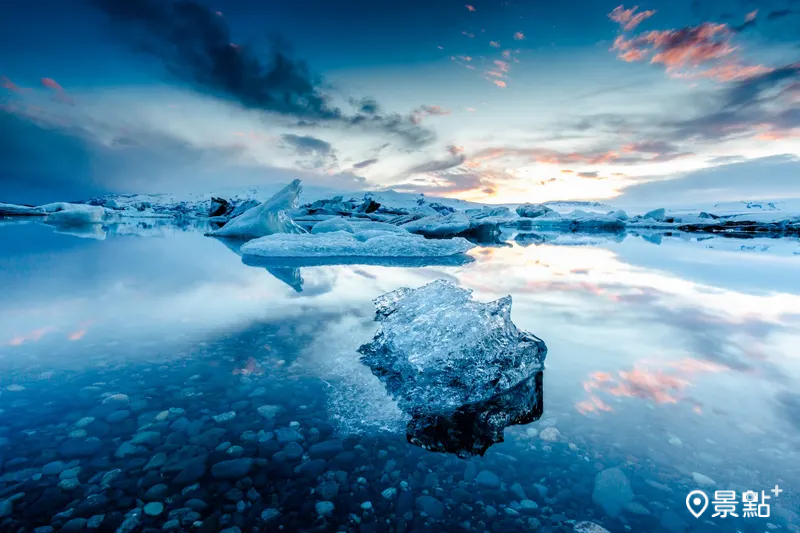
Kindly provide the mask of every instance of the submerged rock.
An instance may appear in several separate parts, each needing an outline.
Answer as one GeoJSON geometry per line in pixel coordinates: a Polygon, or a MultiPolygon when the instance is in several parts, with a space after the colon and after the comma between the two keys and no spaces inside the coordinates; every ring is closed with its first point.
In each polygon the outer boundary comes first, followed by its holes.
{"type": "Polygon", "coordinates": [[[601,507],[606,514],[612,517],[617,517],[625,506],[633,500],[634,494],[631,489],[629,480],[622,470],[618,468],[609,468],[598,473],[596,477],[592,499],[594,503],[601,507]]]}
{"type": "Polygon", "coordinates": [[[300,180],[294,180],[293,182],[264,202],[246,211],[228,222],[221,228],[210,233],[210,235],[248,240],[276,233],[306,233],[303,229],[292,221],[288,211],[297,207],[299,198],[302,188],[300,180]]]}
{"type": "Polygon", "coordinates": [[[518,329],[510,319],[511,296],[487,303],[472,301],[472,291],[460,288],[447,281],[438,280],[417,289],[402,288],[383,295],[375,300],[377,320],[382,322],[372,341],[359,348],[363,362],[384,382],[390,394],[397,399],[399,407],[413,415],[450,415],[466,404],[488,401],[493,397],[516,386],[541,370],[547,350],[544,342],[532,334],[518,329]]]}

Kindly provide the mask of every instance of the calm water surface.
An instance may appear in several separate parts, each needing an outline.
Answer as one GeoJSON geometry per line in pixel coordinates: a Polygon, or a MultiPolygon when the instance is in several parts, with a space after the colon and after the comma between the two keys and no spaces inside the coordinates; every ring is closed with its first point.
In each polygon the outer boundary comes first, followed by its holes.
{"type": "Polygon", "coordinates": [[[699,238],[692,235],[616,237],[532,234],[505,234],[506,244],[477,247],[466,264],[409,268],[364,265],[293,267],[246,265],[232,246],[204,236],[199,228],[123,226],[69,235],[37,223],[5,223],[0,234],[0,531],[43,531],[311,531],[572,531],[575,521],[590,520],[612,531],[800,531],[800,244],[795,240],[699,238]],[[430,451],[407,441],[407,420],[355,350],[376,332],[372,298],[401,286],[416,287],[436,279],[454,280],[485,301],[512,295],[514,323],[544,339],[549,350],[541,385],[541,419],[506,427],[503,441],[490,446],[483,456],[430,451]],[[685,497],[693,489],[714,490],[768,491],[770,518],[732,517],[712,519],[713,504],[698,520],[687,511],[685,497]]]}

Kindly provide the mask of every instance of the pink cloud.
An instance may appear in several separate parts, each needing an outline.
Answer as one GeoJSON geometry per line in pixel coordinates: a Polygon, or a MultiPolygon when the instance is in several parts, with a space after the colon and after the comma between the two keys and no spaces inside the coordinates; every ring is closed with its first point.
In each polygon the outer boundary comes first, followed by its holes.
{"type": "Polygon", "coordinates": [[[638,5],[626,10],[623,5],[618,5],[608,16],[610,19],[620,24],[625,31],[630,31],[634,29],[643,21],[653,16],[656,12],[655,10],[648,10],[637,13],[638,5]]]}
{"type": "Polygon", "coordinates": [[[82,339],[85,335],[87,331],[86,329],[83,329],[72,332],[68,335],[68,340],[72,341],[76,341],[82,339]]]}
{"type": "Polygon", "coordinates": [[[734,48],[730,43],[731,32],[726,24],[704,23],[694,27],[688,27],[677,30],[671,30],[651,31],[632,38],[627,38],[620,36],[615,40],[612,50],[617,50],[622,58],[627,61],[641,60],[653,53],[650,63],[661,63],[669,69],[688,66],[697,66],[703,63],[723,58],[733,52],[734,48]]]}
{"type": "Polygon", "coordinates": [[[55,99],[60,102],[72,105],[74,103],[73,99],[69,96],[61,85],[53,79],[44,77],[45,78],[41,78],[41,84],[45,87],[54,91],[55,93],[55,99]]]}
{"type": "Polygon", "coordinates": [[[501,46],[499,42],[495,41],[490,41],[489,43],[491,47],[498,48],[501,46]]]}
{"type": "Polygon", "coordinates": [[[450,145],[449,147],[448,145],[448,150],[452,155],[456,155],[460,154],[464,152],[464,147],[459,145],[450,145]]]}
{"type": "MultiPolygon", "coordinates": [[[[703,23],[694,27],[646,32],[633,37],[621,35],[615,39],[612,50],[617,51],[618,58],[627,62],[645,61],[649,56],[651,64],[663,64],[671,77],[691,79],[704,78],[725,82],[740,81],[771,72],[773,68],[763,65],[743,65],[734,53],[737,49],[731,42],[735,33],[727,24],[711,23],[703,23]]],[[[747,15],[754,18],[754,11],[747,15]]]]}
{"type": "Polygon", "coordinates": [[[51,326],[46,326],[31,331],[25,334],[13,337],[8,344],[14,346],[19,346],[26,342],[34,342],[39,341],[42,337],[56,330],[51,326]]]}
{"type": "Polygon", "coordinates": [[[501,88],[505,88],[507,87],[507,83],[505,81],[499,80],[492,80],[492,83],[501,88]]]}
{"type": "Polygon", "coordinates": [[[51,89],[57,91],[64,91],[63,87],[59,83],[54,80],[50,78],[41,78],[41,82],[43,86],[51,89]]]}
{"type": "Polygon", "coordinates": [[[0,79],[0,86],[12,92],[21,93],[22,89],[10,79],[8,77],[2,76],[0,79]]]}
{"type": "Polygon", "coordinates": [[[465,5],[466,9],[471,12],[475,12],[476,10],[476,8],[472,5],[469,4],[465,5]]]}
{"type": "Polygon", "coordinates": [[[758,13],[758,9],[757,9],[748,13],[745,17],[745,22],[750,22],[756,19],[756,17],[758,13]]]}
{"type": "Polygon", "coordinates": [[[523,32],[516,32],[513,36],[514,39],[517,40],[524,40],[525,38],[525,36],[523,32]]]}

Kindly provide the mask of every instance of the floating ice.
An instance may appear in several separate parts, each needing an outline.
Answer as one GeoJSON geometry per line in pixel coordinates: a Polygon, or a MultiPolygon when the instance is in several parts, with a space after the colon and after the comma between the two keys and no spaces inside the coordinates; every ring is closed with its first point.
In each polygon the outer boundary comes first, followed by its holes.
{"type": "Polygon", "coordinates": [[[510,295],[487,304],[472,300],[472,291],[460,288],[445,280],[438,280],[417,289],[404,288],[390,292],[376,299],[376,318],[381,324],[372,341],[359,348],[363,361],[385,384],[389,393],[397,399],[399,407],[413,416],[432,415],[450,415],[464,405],[487,401],[519,384],[542,369],[547,350],[544,341],[529,333],[518,329],[510,319],[511,301],[510,295]]]}
{"type": "Polygon", "coordinates": [[[437,215],[426,217],[406,223],[402,227],[409,232],[431,237],[441,238],[455,236],[470,229],[470,219],[463,213],[453,213],[445,216],[437,215]]]}
{"type": "Polygon", "coordinates": [[[347,221],[342,218],[335,217],[333,218],[327,219],[317,223],[312,227],[311,233],[315,234],[326,233],[337,231],[344,231],[350,233],[354,233],[355,231],[352,225],[347,221]]]}
{"type": "Polygon", "coordinates": [[[273,234],[289,234],[306,233],[303,229],[293,222],[287,211],[296,208],[298,204],[298,198],[302,190],[300,179],[294,181],[266,201],[246,211],[237,217],[231,220],[220,229],[209,233],[209,235],[247,240],[273,234]]]}
{"type": "Polygon", "coordinates": [[[553,212],[553,210],[548,207],[541,204],[533,204],[527,203],[519,205],[516,209],[517,214],[521,217],[530,218],[534,218],[546,215],[548,213],[553,212]]]}
{"type": "Polygon", "coordinates": [[[41,207],[34,207],[12,204],[4,203],[0,202],[0,216],[43,216],[47,214],[41,207]]]}
{"type": "Polygon", "coordinates": [[[539,371],[533,376],[516,385],[507,391],[502,392],[485,401],[463,405],[449,415],[433,414],[421,414],[413,417],[407,426],[407,438],[409,442],[429,450],[456,454],[461,457],[484,454],[489,447],[498,442],[503,442],[505,428],[512,425],[528,424],[541,418],[543,411],[543,372],[539,371]]]}
{"type": "Polygon", "coordinates": [[[380,229],[369,229],[353,234],[343,231],[315,234],[273,234],[250,241],[241,247],[242,254],[271,258],[397,258],[446,257],[463,254],[475,246],[462,238],[443,240],[430,240],[423,237],[405,232],[393,232],[380,229]]]}
{"type": "Polygon", "coordinates": [[[58,202],[40,206],[41,209],[48,213],[46,220],[47,223],[60,226],[78,226],[102,223],[105,217],[106,210],[102,207],[83,204],[75,204],[64,202],[58,202]]]}

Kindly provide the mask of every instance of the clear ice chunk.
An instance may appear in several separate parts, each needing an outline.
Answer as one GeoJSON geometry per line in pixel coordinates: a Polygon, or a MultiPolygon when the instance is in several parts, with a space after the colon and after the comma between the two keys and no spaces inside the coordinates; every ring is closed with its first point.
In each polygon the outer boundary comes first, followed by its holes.
{"type": "Polygon", "coordinates": [[[545,343],[533,334],[519,330],[510,319],[511,296],[486,303],[473,301],[471,290],[460,288],[448,281],[438,280],[416,289],[404,288],[384,294],[375,300],[376,320],[381,323],[372,341],[359,347],[363,362],[385,383],[388,391],[398,402],[399,407],[413,416],[425,414],[448,414],[465,405],[485,401],[517,385],[542,370],[547,350],[545,343]]]}

